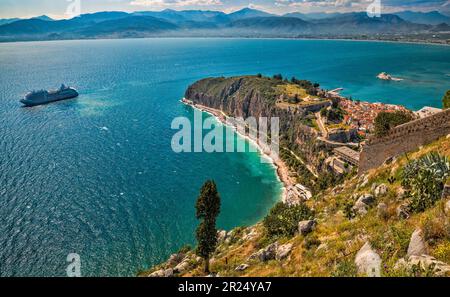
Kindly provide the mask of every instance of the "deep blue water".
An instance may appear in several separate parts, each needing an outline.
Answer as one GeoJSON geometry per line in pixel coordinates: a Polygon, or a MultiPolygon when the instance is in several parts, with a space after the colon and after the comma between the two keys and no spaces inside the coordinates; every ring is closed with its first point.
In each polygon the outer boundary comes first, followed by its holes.
{"type": "Polygon", "coordinates": [[[258,153],[194,153],[176,154],[171,149],[171,121],[178,116],[193,117],[193,111],[179,102],[189,84],[203,77],[262,73],[268,75],[279,73],[320,82],[326,88],[345,87],[344,93],[358,99],[402,104],[415,110],[425,105],[440,106],[440,99],[450,85],[450,47],[405,44],[336,41],[206,39],[142,39],[132,40],[65,41],[0,44],[0,276],[25,275],[64,276],[67,254],[75,252],[81,255],[83,275],[133,275],[140,269],[161,261],[185,243],[193,243],[193,232],[197,223],[194,217],[194,203],[200,187],[206,179],[214,178],[222,197],[222,211],[218,226],[228,229],[238,225],[247,225],[257,222],[278,199],[281,186],[271,166],[260,162],[258,153]],[[77,88],[82,95],[77,99],[29,109],[21,108],[18,100],[28,89],[55,88],[62,81],[77,88]],[[403,78],[403,82],[383,82],[374,78],[381,70],[403,78]]]}

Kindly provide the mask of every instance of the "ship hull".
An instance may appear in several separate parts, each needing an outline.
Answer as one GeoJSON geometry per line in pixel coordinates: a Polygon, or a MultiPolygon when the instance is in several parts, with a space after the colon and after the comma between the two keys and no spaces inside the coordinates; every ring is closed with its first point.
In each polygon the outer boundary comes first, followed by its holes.
{"type": "Polygon", "coordinates": [[[59,101],[76,98],[79,94],[76,91],[72,90],[74,91],[69,94],[59,95],[53,95],[46,97],[48,98],[43,98],[35,100],[21,99],[20,101],[24,106],[25,107],[31,107],[35,106],[48,104],[54,102],[59,101]]]}

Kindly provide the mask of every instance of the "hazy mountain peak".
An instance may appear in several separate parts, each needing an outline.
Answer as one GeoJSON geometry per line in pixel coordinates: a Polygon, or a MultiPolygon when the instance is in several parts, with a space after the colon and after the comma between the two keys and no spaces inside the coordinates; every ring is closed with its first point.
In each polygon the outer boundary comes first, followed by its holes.
{"type": "Polygon", "coordinates": [[[40,16],[34,17],[31,19],[37,19],[45,21],[53,21],[55,20],[51,18],[46,15],[42,15],[40,16]]]}
{"type": "Polygon", "coordinates": [[[450,17],[447,16],[443,14],[438,11],[423,12],[407,11],[403,11],[394,13],[396,15],[407,21],[415,23],[422,24],[436,25],[444,23],[450,24],[450,17]]]}
{"type": "Polygon", "coordinates": [[[272,16],[274,15],[263,11],[246,7],[234,12],[233,12],[227,15],[233,20],[245,18],[258,17],[272,16]]]}

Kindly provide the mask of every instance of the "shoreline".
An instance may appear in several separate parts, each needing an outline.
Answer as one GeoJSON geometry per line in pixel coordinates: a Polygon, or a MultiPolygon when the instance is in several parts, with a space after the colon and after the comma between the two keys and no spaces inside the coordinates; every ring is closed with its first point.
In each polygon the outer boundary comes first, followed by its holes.
{"type": "Polygon", "coordinates": [[[184,104],[193,108],[209,114],[212,116],[223,125],[229,128],[233,129],[236,134],[253,144],[257,150],[263,157],[268,159],[275,170],[277,178],[283,185],[281,195],[280,197],[282,202],[287,202],[288,196],[288,188],[294,186],[295,182],[291,180],[290,176],[290,171],[287,165],[279,158],[276,160],[266,151],[261,146],[257,141],[251,138],[247,135],[244,135],[237,131],[235,127],[231,126],[226,123],[226,115],[220,110],[194,103],[184,98],[180,101],[184,104]]]}
{"type": "Polygon", "coordinates": [[[392,40],[386,39],[373,39],[351,38],[335,37],[337,38],[327,37],[253,37],[245,37],[239,36],[235,37],[229,36],[214,36],[210,37],[202,36],[149,36],[147,37],[117,38],[113,37],[109,38],[104,37],[100,38],[78,38],[56,39],[42,39],[20,40],[0,40],[0,44],[22,43],[37,42],[48,42],[71,41],[85,41],[108,40],[129,40],[152,39],[223,39],[239,39],[246,40],[244,39],[267,40],[309,40],[314,41],[318,40],[331,41],[342,41],[369,42],[390,43],[423,45],[444,46],[450,46],[450,44],[446,43],[423,41],[392,40]]]}

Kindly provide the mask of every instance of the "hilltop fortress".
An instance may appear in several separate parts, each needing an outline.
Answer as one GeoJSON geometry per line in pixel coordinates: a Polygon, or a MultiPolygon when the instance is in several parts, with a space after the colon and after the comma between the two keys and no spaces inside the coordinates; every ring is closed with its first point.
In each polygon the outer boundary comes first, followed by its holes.
{"type": "Polygon", "coordinates": [[[363,147],[360,155],[358,172],[363,173],[371,169],[379,166],[389,159],[404,153],[412,151],[423,145],[427,144],[443,136],[450,134],[450,108],[430,116],[412,121],[398,126],[390,130],[388,134],[382,137],[374,137],[369,139],[363,147]]]}

